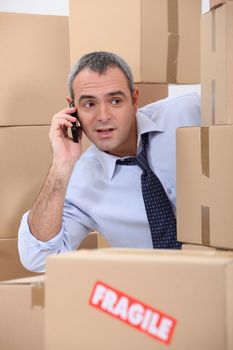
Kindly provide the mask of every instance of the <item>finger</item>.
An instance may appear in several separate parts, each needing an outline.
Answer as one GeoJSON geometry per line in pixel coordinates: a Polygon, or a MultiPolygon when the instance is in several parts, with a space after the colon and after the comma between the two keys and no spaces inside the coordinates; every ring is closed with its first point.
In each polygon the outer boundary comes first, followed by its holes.
{"type": "Polygon", "coordinates": [[[70,114],[75,112],[77,110],[76,107],[68,107],[58,112],[57,114],[69,114],[70,116],[70,114]]]}
{"type": "Polygon", "coordinates": [[[57,120],[64,119],[68,120],[72,122],[76,120],[77,118],[74,116],[69,115],[71,114],[67,114],[57,113],[59,114],[55,114],[52,120],[52,122],[57,120]]]}
{"type": "Polygon", "coordinates": [[[66,128],[70,128],[72,127],[72,123],[69,121],[65,119],[61,119],[57,120],[54,124],[55,127],[56,129],[63,128],[61,129],[66,128]]]}
{"type": "Polygon", "coordinates": [[[67,128],[71,128],[73,124],[77,122],[77,118],[69,116],[70,117],[60,118],[55,118],[52,122],[51,126],[56,129],[60,127],[66,126],[67,128]]]}

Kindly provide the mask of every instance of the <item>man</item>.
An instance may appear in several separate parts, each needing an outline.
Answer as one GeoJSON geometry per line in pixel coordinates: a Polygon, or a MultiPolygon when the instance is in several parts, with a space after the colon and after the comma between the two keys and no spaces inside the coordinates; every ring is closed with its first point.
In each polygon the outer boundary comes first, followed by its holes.
{"type": "MultiPolygon", "coordinates": [[[[182,97],[166,99],[147,106],[137,112],[138,90],[134,88],[132,73],[126,62],[116,55],[105,52],[95,52],[83,56],[72,68],[69,79],[70,95],[68,102],[73,102],[75,107],[65,109],[53,116],[49,135],[53,154],[53,161],[45,183],[31,211],[23,216],[19,232],[19,249],[21,260],[26,268],[39,272],[44,271],[45,260],[48,255],[55,254],[77,248],[89,231],[96,230],[102,233],[112,246],[151,248],[166,248],[167,240],[170,248],[179,248],[174,232],[175,219],[173,220],[175,209],[175,129],[183,125],[199,125],[199,97],[195,94],[188,94],[182,97]],[[138,164],[119,164],[124,159],[128,157],[134,158],[144,151],[144,163],[146,157],[157,181],[165,195],[162,202],[167,201],[166,210],[169,214],[169,220],[162,218],[163,214],[150,215],[145,203],[147,196],[142,191],[141,177],[152,172],[141,168],[138,164]],[[67,132],[76,118],[70,115],[77,111],[82,129],[93,145],[81,157],[82,149],[81,142],[75,144],[67,132]],[[149,144],[143,147],[144,135],[148,135],[149,144]],[[149,224],[150,217],[158,219],[157,223],[149,224]],[[167,221],[171,222],[172,228],[166,228],[167,221]],[[159,240],[164,237],[166,238],[162,245],[159,240]],[[152,236],[153,225],[156,231],[152,236]]],[[[149,188],[149,197],[153,190],[149,188]]]]}

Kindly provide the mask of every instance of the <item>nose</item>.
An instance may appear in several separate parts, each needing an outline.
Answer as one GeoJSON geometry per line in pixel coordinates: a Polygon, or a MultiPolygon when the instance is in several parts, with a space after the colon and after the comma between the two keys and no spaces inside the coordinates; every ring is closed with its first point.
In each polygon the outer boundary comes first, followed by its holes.
{"type": "Polygon", "coordinates": [[[103,122],[101,123],[105,123],[108,122],[111,118],[109,108],[108,108],[106,103],[102,103],[100,106],[98,113],[98,121],[103,122]]]}

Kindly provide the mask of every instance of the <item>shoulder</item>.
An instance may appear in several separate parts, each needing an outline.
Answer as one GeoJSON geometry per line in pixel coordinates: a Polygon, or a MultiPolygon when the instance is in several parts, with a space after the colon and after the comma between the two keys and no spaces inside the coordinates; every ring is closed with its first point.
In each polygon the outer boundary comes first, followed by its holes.
{"type": "Polygon", "coordinates": [[[169,97],[146,106],[141,109],[141,112],[148,116],[151,119],[157,122],[159,121],[165,125],[163,126],[170,125],[175,127],[186,126],[196,126],[200,125],[200,96],[196,93],[190,93],[174,97],[169,97]]]}
{"type": "Polygon", "coordinates": [[[168,122],[172,124],[176,127],[189,126],[200,126],[200,96],[196,93],[182,95],[169,99],[161,110],[161,114],[164,119],[168,122]]]}

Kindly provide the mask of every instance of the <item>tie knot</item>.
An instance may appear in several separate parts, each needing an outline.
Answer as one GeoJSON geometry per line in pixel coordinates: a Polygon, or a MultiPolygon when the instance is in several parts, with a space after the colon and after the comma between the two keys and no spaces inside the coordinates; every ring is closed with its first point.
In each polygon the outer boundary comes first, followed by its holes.
{"type": "Polygon", "coordinates": [[[118,164],[125,165],[136,165],[137,163],[136,161],[137,157],[127,157],[129,158],[122,159],[118,159],[116,163],[118,164]]]}

